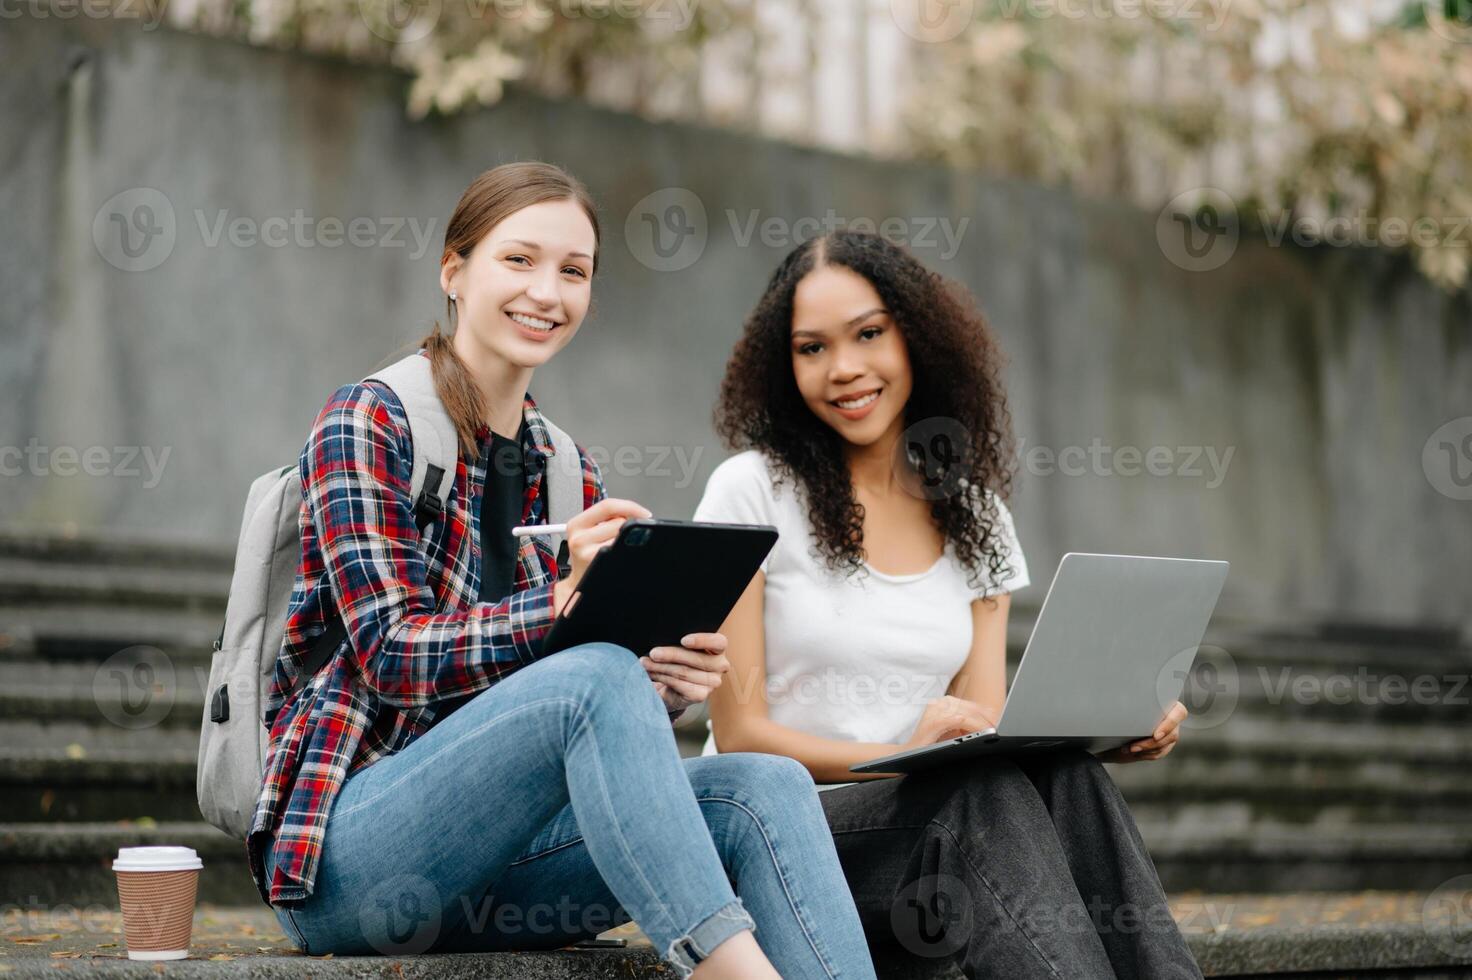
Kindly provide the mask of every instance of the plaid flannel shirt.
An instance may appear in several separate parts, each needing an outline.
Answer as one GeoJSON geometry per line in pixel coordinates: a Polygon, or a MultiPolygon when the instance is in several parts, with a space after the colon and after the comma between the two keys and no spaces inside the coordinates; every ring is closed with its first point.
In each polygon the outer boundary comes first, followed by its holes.
{"type": "MultiPolygon", "coordinates": [[[[481,426],[479,460],[459,458],[444,513],[419,538],[410,497],[412,447],[406,415],[394,392],[377,382],[349,384],[337,390],[320,413],[299,461],[304,498],[299,522],[302,550],[284,635],[263,715],[271,733],[263,785],[246,847],[253,878],[267,904],[300,902],[312,892],[332,802],[348,776],[409,744],[457,705],[542,656],[542,641],[554,618],[553,586],[559,577],[555,553],[540,536],[522,539],[511,593],[498,603],[478,603],[481,557],[479,523],[490,445],[490,429],[481,426]],[[344,614],[348,638],[296,696],[289,694],[310,648],[339,608],[344,614]],[[271,881],[264,881],[263,849],[274,837],[278,863],[271,881]]],[[[531,395],[524,402],[522,443],[527,474],[522,523],[546,523],[543,471],[555,449],[531,395]]],[[[605,497],[597,465],[579,446],[585,509],[605,497]]]]}

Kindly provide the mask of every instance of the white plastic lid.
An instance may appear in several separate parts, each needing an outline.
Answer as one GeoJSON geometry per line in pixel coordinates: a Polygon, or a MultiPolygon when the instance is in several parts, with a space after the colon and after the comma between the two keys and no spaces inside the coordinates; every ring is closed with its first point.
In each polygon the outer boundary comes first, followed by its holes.
{"type": "Polygon", "coordinates": [[[116,859],[113,864],[113,871],[162,871],[202,869],[202,862],[194,849],[184,846],[141,846],[120,848],[116,859]]]}

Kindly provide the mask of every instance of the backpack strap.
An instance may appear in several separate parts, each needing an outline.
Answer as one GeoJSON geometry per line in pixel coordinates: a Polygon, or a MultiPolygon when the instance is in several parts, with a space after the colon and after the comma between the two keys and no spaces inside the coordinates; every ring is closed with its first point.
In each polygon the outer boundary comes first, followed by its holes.
{"type": "MultiPolygon", "coordinates": [[[[545,477],[548,496],[547,524],[565,523],[583,510],[584,492],[581,459],[575,442],[569,435],[543,416],[543,420],[552,441],[553,455],[548,459],[545,477]]],[[[560,534],[547,536],[554,551],[560,555],[566,536],[560,534]]]]}
{"type": "Polygon", "coordinates": [[[442,514],[454,476],[458,454],[458,438],[455,428],[436,391],[430,359],[415,352],[375,372],[363,381],[379,381],[395,391],[407,416],[410,428],[412,449],[411,495],[414,502],[416,523],[421,531],[442,514]]]}
{"type": "MultiPolygon", "coordinates": [[[[409,421],[412,454],[411,496],[414,501],[414,520],[420,533],[442,516],[454,476],[458,450],[458,435],[434,387],[431,364],[428,358],[415,353],[383,368],[363,380],[380,382],[392,389],[401,402],[409,421]]],[[[339,612],[332,619],[306,656],[291,693],[297,693],[327,663],[347,636],[347,628],[339,612]]]]}

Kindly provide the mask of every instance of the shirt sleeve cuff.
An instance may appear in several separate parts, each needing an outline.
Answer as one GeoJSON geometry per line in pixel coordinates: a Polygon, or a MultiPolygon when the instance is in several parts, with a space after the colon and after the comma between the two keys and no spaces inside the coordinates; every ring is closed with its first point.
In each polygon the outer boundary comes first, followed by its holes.
{"type": "Polygon", "coordinates": [[[541,658],[543,654],[545,638],[555,618],[555,602],[553,594],[553,585],[549,583],[517,592],[508,597],[509,607],[508,616],[513,646],[522,664],[527,665],[541,658]]]}

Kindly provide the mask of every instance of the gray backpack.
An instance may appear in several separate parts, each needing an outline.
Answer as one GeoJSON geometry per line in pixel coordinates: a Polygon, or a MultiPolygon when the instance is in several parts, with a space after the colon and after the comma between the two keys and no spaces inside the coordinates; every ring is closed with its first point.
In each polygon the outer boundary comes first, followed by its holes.
{"type": "MultiPolygon", "coordinates": [[[[224,622],[212,656],[198,753],[197,792],[201,813],[214,826],[243,841],[253,820],[263,780],[269,737],[263,716],[266,695],[283,642],[287,612],[301,556],[298,520],[304,499],[297,464],[269,471],[253,482],[247,495],[224,622]]],[[[409,420],[413,464],[411,488],[417,525],[421,532],[442,515],[458,455],[457,434],[434,388],[429,359],[416,352],[363,379],[381,382],[395,391],[409,420]]],[[[548,523],[564,523],[582,510],[583,486],[581,465],[575,443],[561,429],[547,423],[555,454],[547,469],[548,523]]],[[[310,652],[293,692],[306,685],[340,646],[347,630],[338,614],[310,652]]],[[[561,551],[562,535],[548,536],[554,551],[561,551]]]]}

